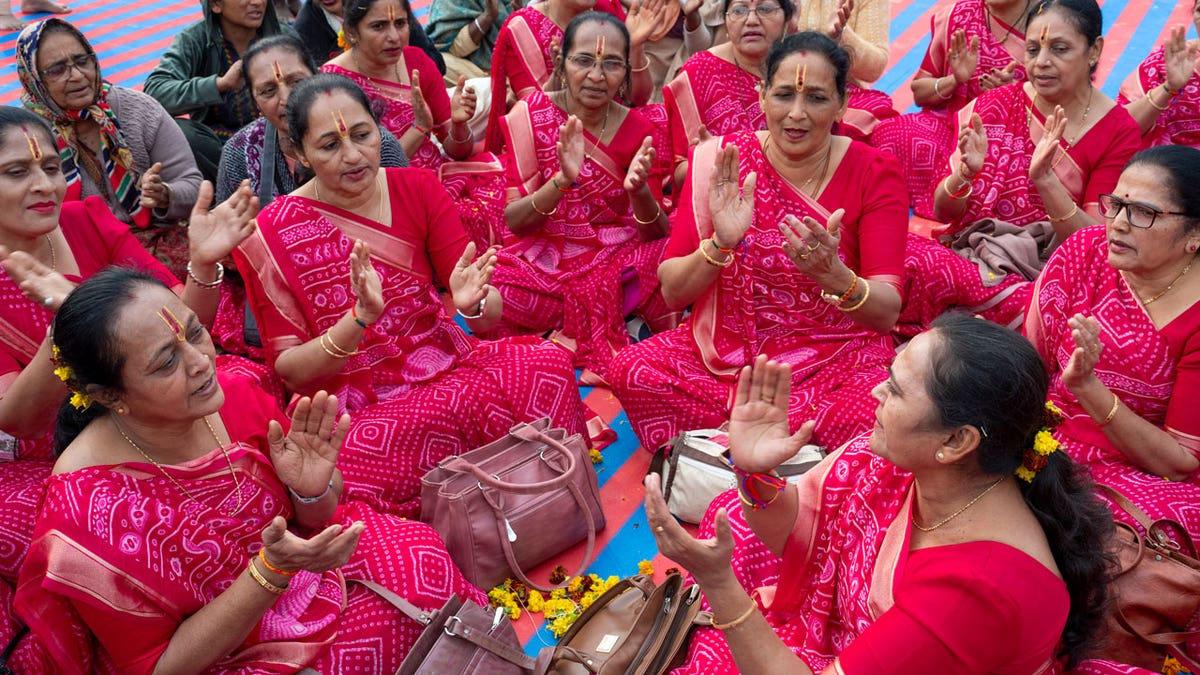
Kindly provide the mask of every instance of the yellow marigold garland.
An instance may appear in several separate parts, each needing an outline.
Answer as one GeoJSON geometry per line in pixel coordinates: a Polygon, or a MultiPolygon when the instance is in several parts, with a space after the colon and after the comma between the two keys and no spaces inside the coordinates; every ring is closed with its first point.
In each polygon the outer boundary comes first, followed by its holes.
{"type": "Polygon", "coordinates": [[[51,361],[55,367],[53,371],[56,376],[71,390],[72,394],[69,400],[70,404],[78,410],[82,410],[91,405],[92,401],[89,395],[80,390],[76,389],[75,380],[75,375],[72,369],[62,362],[59,348],[55,345],[52,345],[52,356],[51,361]]]}
{"type": "Polygon", "coordinates": [[[1051,403],[1046,402],[1043,425],[1036,434],[1031,448],[1027,449],[1023,454],[1022,463],[1014,472],[1017,477],[1030,484],[1038,472],[1048,464],[1048,457],[1060,449],[1060,443],[1052,434],[1063,419],[1063,413],[1051,403]]]}
{"type": "MultiPolygon", "coordinates": [[[[491,606],[502,608],[511,619],[515,620],[520,617],[523,610],[533,613],[542,613],[548,628],[557,639],[564,635],[577,618],[601,596],[620,581],[620,577],[613,575],[603,580],[595,573],[570,578],[567,588],[557,588],[547,597],[535,589],[531,589],[521,582],[510,578],[488,592],[488,596],[491,606]]],[[[567,580],[565,572],[556,568],[556,573],[551,575],[551,579],[558,578],[557,584],[567,580]]],[[[641,561],[639,571],[650,565],[649,561],[641,561]]]]}
{"type": "Polygon", "coordinates": [[[591,460],[593,464],[599,464],[603,462],[603,456],[598,449],[593,448],[589,450],[589,455],[591,460]]]}
{"type": "Polygon", "coordinates": [[[344,29],[338,31],[337,38],[337,45],[340,50],[345,51],[349,49],[350,45],[345,36],[344,29]]]}

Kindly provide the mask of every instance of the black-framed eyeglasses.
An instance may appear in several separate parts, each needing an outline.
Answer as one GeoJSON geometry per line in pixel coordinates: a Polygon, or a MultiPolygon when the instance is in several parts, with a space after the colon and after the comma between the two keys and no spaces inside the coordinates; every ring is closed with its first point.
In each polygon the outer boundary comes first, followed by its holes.
{"type": "Polygon", "coordinates": [[[1107,220],[1115,220],[1122,210],[1126,211],[1127,219],[1131,226],[1141,229],[1151,229],[1159,216],[1182,215],[1187,215],[1183,212],[1165,211],[1144,203],[1123,200],[1112,194],[1099,194],[1099,201],[1100,213],[1107,220]]]}
{"type": "Polygon", "coordinates": [[[608,75],[612,75],[623,73],[628,65],[624,60],[616,58],[610,58],[598,59],[594,56],[589,54],[575,54],[567,57],[567,60],[578,68],[587,71],[592,70],[598,63],[603,74],[608,75]]]}
{"type": "Polygon", "coordinates": [[[779,5],[769,4],[764,4],[753,8],[743,5],[736,6],[731,8],[726,12],[726,16],[737,22],[743,22],[747,20],[751,12],[755,12],[761,21],[773,17],[782,9],[779,5]]]}
{"type": "Polygon", "coordinates": [[[39,71],[43,78],[50,81],[59,81],[67,78],[72,69],[76,69],[86,75],[94,73],[96,65],[96,55],[91,53],[73,55],[66,60],[54,64],[45,69],[39,71]]]}

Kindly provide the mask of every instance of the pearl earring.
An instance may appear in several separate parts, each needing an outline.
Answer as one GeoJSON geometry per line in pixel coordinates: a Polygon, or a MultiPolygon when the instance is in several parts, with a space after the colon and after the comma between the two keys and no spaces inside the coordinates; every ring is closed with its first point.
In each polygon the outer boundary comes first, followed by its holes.
{"type": "Polygon", "coordinates": [[[938,461],[943,461],[944,459],[944,454],[942,451],[938,451],[935,455],[938,461]]]}
{"type": "Polygon", "coordinates": [[[116,411],[118,415],[124,415],[126,414],[126,410],[123,406],[119,406],[116,411]]]}

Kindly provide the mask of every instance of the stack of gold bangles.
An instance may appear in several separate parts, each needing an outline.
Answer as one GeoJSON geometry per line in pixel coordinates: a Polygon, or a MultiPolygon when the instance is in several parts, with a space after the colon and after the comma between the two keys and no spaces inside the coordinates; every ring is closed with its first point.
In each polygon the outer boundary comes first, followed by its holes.
{"type": "Polygon", "coordinates": [[[346,350],[337,345],[328,331],[322,333],[319,339],[320,344],[324,351],[331,357],[337,359],[344,359],[357,354],[359,350],[356,348],[352,351],[346,350]]]}
{"type": "Polygon", "coordinates": [[[723,268],[732,265],[734,259],[732,254],[734,250],[733,248],[724,248],[716,241],[715,236],[713,236],[701,241],[699,250],[707,263],[715,267],[723,268]],[[726,255],[725,261],[719,261],[714,258],[704,249],[704,242],[709,242],[717,252],[726,255]]]}

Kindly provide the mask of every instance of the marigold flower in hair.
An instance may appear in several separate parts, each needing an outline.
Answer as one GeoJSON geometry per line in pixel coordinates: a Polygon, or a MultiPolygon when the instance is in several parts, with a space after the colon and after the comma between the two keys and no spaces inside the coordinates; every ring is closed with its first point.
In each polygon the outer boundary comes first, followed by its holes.
{"type": "Polygon", "coordinates": [[[347,50],[351,47],[345,35],[344,29],[338,31],[337,38],[337,47],[343,51],[347,50]]]}

